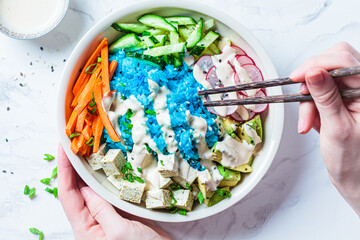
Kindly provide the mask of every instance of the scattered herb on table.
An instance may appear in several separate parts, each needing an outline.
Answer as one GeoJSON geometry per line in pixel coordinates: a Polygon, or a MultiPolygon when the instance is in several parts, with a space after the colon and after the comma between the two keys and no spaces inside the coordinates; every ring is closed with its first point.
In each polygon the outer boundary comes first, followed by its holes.
{"type": "Polygon", "coordinates": [[[55,157],[50,154],[43,154],[45,155],[44,160],[50,161],[55,159],[55,157]]]}

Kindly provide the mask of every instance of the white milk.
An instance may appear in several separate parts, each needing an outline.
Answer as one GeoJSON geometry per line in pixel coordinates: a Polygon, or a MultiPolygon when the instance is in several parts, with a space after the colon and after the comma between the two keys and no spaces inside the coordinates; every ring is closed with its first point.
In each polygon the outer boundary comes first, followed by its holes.
{"type": "Polygon", "coordinates": [[[59,11],[61,11],[63,6],[63,0],[0,0],[0,24],[7,28],[11,31],[21,34],[28,34],[37,33],[45,30],[55,22],[59,16],[59,11]]]}

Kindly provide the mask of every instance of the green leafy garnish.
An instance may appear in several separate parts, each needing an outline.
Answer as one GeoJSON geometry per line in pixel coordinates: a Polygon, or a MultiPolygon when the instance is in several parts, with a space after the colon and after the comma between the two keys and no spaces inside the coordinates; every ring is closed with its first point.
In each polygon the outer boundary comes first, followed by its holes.
{"type": "Polygon", "coordinates": [[[50,161],[55,159],[55,157],[49,154],[44,154],[45,156],[44,160],[50,161]]]}
{"type": "Polygon", "coordinates": [[[40,235],[41,231],[36,228],[29,228],[29,231],[34,234],[39,235],[40,235]]]}
{"type": "Polygon", "coordinates": [[[152,115],[156,115],[157,113],[153,110],[149,109],[144,112],[147,114],[152,115]]]}
{"type": "Polygon", "coordinates": [[[134,170],[133,169],[130,162],[126,162],[126,168],[130,170],[134,170]]]}
{"type": "Polygon", "coordinates": [[[145,183],[145,182],[142,178],[135,176],[132,177],[138,182],[141,183],[145,183]]]}
{"type": "Polygon", "coordinates": [[[187,211],[183,209],[178,209],[178,213],[181,215],[187,215],[187,211]]]}
{"type": "Polygon", "coordinates": [[[52,172],[51,180],[52,179],[54,179],[57,175],[57,167],[55,167],[52,172]]]}
{"type": "Polygon", "coordinates": [[[90,74],[94,73],[97,67],[98,63],[95,63],[90,65],[85,69],[85,73],[87,74],[90,74]],[[93,68],[91,71],[90,69],[93,67],[93,68]]]}
{"type": "Polygon", "coordinates": [[[70,139],[71,139],[75,137],[79,137],[81,134],[82,133],[75,132],[70,135],[70,139]]]}
{"type": "Polygon", "coordinates": [[[192,191],[192,187],[188,184],[190,183],[186,183],[186,188],[191,191],[192,191]]]}
{"type": "Polygon", "coordinates": [[[175,184],[173,183],[171,184],[170,185],[171,189],[173,190],[177,190],[181,189],[181,186],[179,184],[175,184]]]}
{"type": "Polygon", "coordinates": [[[30,189],[28,185],[25,185],[24,190],[24,194],[27,195],[29,194],[30,189]]]}
{"type": "Polygon", "coordinates": [[[86,140],[86,145],[91,146],[93,146],[94,142],[94,138],[92,136],[87,142],[86,140]]]}
{"type": "Polygon", "coordinates": [[[138,172],[142,173],[142,169],[139,167],[137,168],[138,172]]]}
{"type": "Polygon", "coordinates": [[[29,192],[29,198],[31,198],[35,195],[36,189],[35,191],[35,187],[34,187],[30,189],[29,192]]]}
{"type": "Polygon", "coordinates": [[[204,201],[204,197],[201,191],[200,191],[198,195],[198,199],[200,204],[202,204],[204,201]]]}
{"type": "Polygon", "coordinates": [[[51,180],[51,178],[46,178],[39,180],[44,184],[49,185],[51,180]]]}

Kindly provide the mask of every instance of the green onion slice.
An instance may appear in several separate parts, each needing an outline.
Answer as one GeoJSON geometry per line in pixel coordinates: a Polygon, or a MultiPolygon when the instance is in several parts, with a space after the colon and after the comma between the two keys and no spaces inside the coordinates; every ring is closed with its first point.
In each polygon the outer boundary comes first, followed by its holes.
{"type": "Polygon", "coordinates": [[[164,164],[163,160],[160,160],[161,165],[164,166],[164,164]]]}
{"type": "Polygon", "coordinates": [[[173,183],[171,184],[170,185],[171,189],[173,190],[177,190],[181,189],[181,186],[179,184],[175,184],[173,183]]]}
{"type": "Polygon", "coordinates": [[[30,189],[29,192],[29,198],[31,198],[35,195],[36,189],[35,191],[35,187],[34,187],[30,189]]]}
{"type": "Polygon", "coordinates": [[[204,201],[204,197],[201,191],[200,191],[198,195],[198,199],[200,204],[202,204],[204,201]]]}
{"type": "Polygon", "coordinates": [[[81,134],[82,133],[75,132],[70,135],[70,139],[71,139],[75,137],[79,137],[81,134]]]}
{"type": "Polygon", "coordinates": [[[53,196],[56,198],[58,198],[58,188],[56,187],[54,187],[53,192],[53,196]]]}
{"type": "Polygon", "coordinates": [[[53,189],[47,187],[46,186],[45,191],[52,194],[53,193],[53,189]]]}
{"type": "Polygon", "coordinates": [[[45,156],[44,160],[50,161],[55,159],[55,157],[49,154],[44,154],[45,156]]]}
{"type": "Polygon", "coordinates": [[[27,195],[29,194],[30,189],[28,185],[25,185],[24,190],[24,194],[27,195]]]}
{"type": "Polygon", "coordinates": [[[138,172],[142,173],[142,169],[139,167],[137,168],[138,172]]]}
{"type": "Polygon", "coordinates": [[[102,60],[102,58],[100,57],[99,58],[98,56],[97,61],[99,64],[102,60]]]}
{"type": "Polygon", "coordinates": [[[145,183],[145,181],[139,177],[135,176],[132,177],[138,182],[141,183],[145,183]]]}
{"type": "Polygon", "coordinates": [[[94,142],[94,138],[92,136],[87,142],[86,140],[86,144],[89,146],[93,146],[94,142]]]}
{"type": "Polygon", "coordinates": [[[39,235],[40,235],[41,231],[36,228],[32,227],[33,228],[29,228],[29,231],[34,234],[39,235]]]}
{"type": "Polygon", "coordinates": [[[130,170],[134,170],[133,169],[130,162],[126,162],[126,168],[130,170]]]}
{"type": "Polygon", "coordinates": [[[45,179],[41,179],[40,182],[42,182],[44,184],[49,185],[51,180],[51,178],[43,178],[45,179]]]}
{"type": "Polygon", "coordinates": [[[57,175],[57,167],[55,167],[52,172],[51,180],[52,179],[54,179],[57,175]]]}
{"type": "Polygon", "coordinates": [[[94,73],[97,67],[98,63],[95,63],[90,65],[85,69],[85,73],[87,74],[90,74],[94,73]],[[90,69],[93,67],[93,68],[91,71],[90,69]]]}
{"type": "Polygon", "coordinates": [[[181,215],[187,215],[187,211],[183,209],[178,209],[178,213],[181,215]]]}
{"type": "Polygon", "coordinates": [[[153,110],[149,109],[144,112],[147,114],[152,115],[156,115],[157,113],[153,110]]]}

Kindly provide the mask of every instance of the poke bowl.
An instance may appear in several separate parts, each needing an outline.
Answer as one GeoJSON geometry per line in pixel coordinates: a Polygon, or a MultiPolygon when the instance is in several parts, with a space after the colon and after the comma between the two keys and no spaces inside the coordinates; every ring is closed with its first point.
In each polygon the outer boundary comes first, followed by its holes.
{"type": "Polygon", "coordinates": [[[283,129],[284,109],[282,104],[204,108],[202,101],[282,94],[281,87],[201,97],[197,95],[198,90],[277,78],[277,73],[268,55],[253,35],[234,19],[219,11],[200,3],[188,2],[149,1],[131,5],[111,13],[90,29],[77,45],[68,60],[62,75],[58,104],[58,130],[63,147],[77,173],[95,192],[119,209],[140,217],[163,222],[183,222],[196,220],[216,214],[230,207],[242,199],[258,184],[269,168],[278,149],[283,129]]]}

